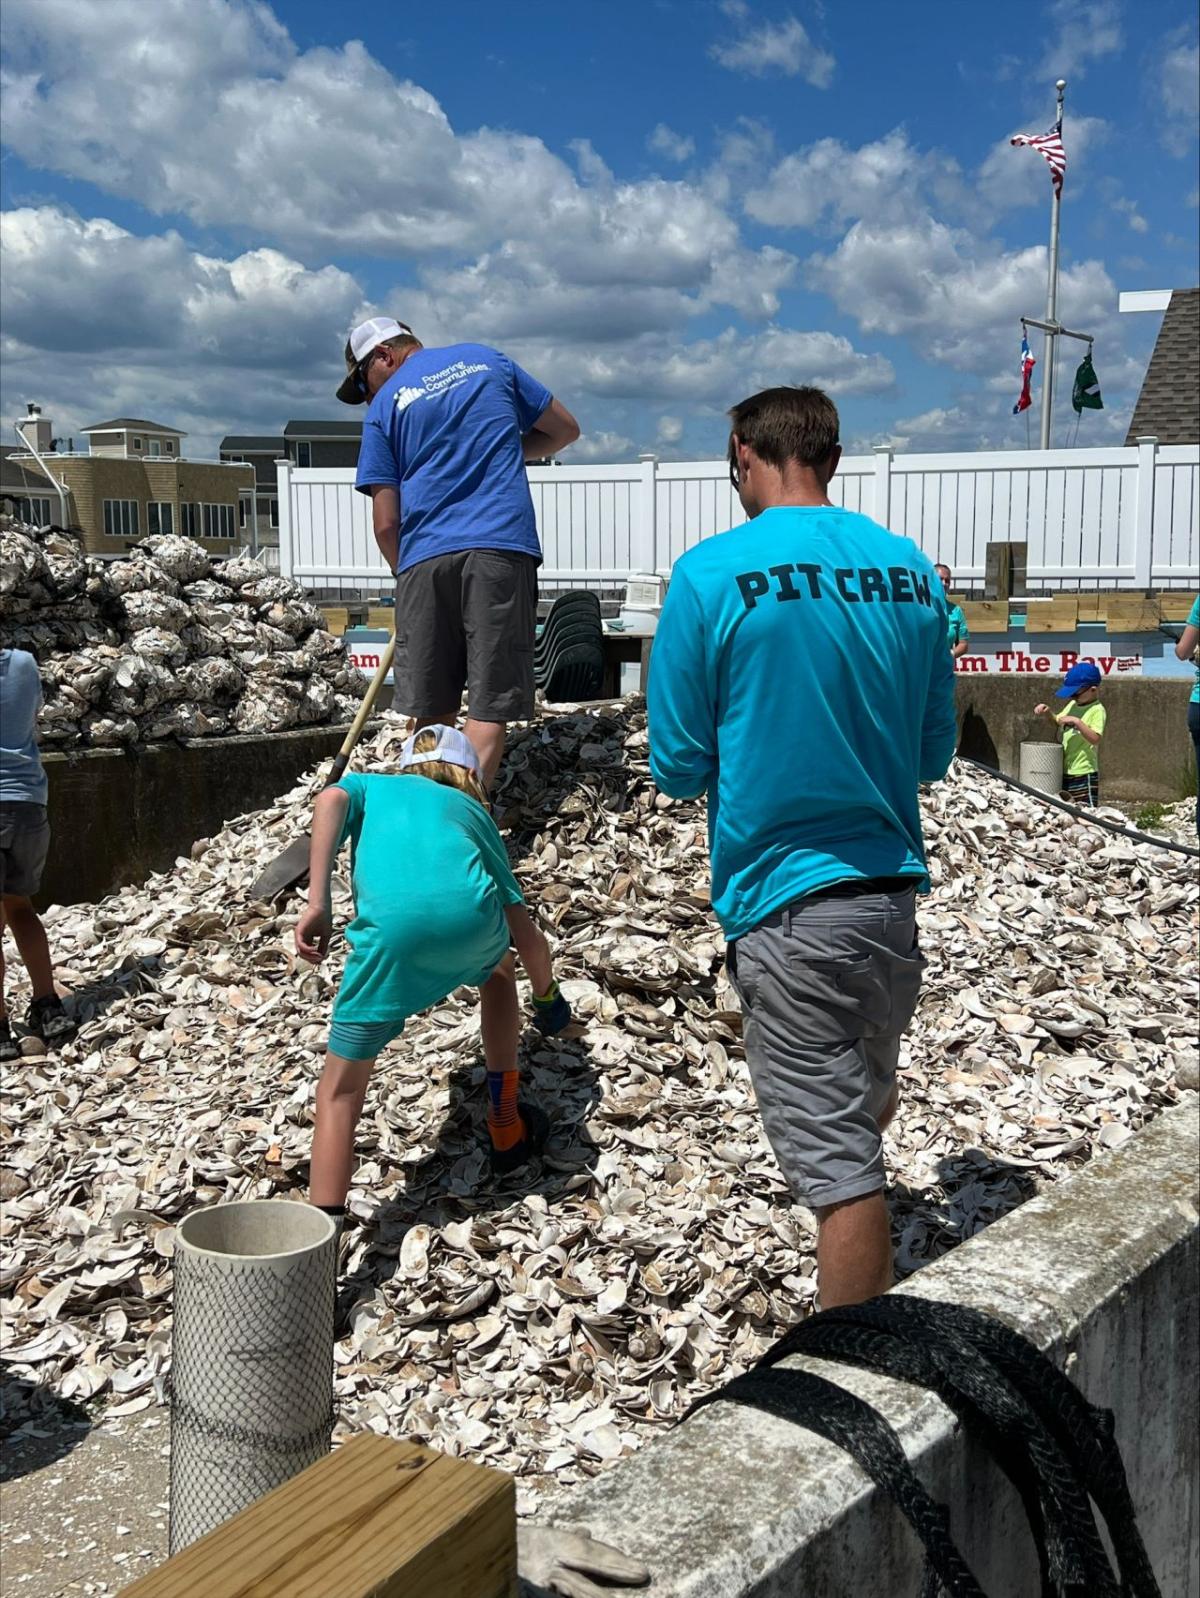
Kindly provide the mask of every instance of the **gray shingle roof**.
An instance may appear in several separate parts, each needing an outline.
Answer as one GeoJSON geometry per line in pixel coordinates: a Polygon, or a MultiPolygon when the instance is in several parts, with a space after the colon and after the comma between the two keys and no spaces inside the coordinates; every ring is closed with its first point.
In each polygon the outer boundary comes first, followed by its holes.
{"type": "Polygon", "coordinates": [[[362,421],[310,420],[289,420],[284,427],[284,437],[288,439],[357,439],[361,437],[362,421]]]}
{"type": "Polygon", "coordinates": [[[220,441],[219,448],[221,452],[270,453],[281,459],[285,453],[282,435],[228,435],[220,441]]]}
{"type": "Polygon", "coordinates": [[[1156,436],[1163,445],[1200,443],[1200,288],[1173,290],[1132,417],[1126,443],[1133,444],[1138,436],[1156,436]]]}
{"type": "Polygon", "coordinates": [[[0,446],[0,492],[31,492],[43,495],[55,492],[53,486],[44,475],[34,467],[9,459],[13,455],[21,453],[19,446],[0,446]]]}
{"type": "Polygon", "coordinates": [[[180,437],[185,437],[186,433],[163,424],[142,419],[122,417],[94,425],[81,430],[84,436],[94,432],[125,429],[137,429],[180,437]]]}

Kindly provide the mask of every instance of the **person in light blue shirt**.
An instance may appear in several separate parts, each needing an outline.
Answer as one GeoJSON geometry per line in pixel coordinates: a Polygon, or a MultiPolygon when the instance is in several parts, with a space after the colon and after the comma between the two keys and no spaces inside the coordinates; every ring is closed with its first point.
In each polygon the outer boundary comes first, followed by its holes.
{"type": "Polygon", "coordinates": [[[960,605],[950,602],[950,592],[953,582],[952,570],[945,563],[936,563],[935,568],[947,599],[947,636],[952,659],[957,660],[966,654],[969,647],[970,631],[965,615],[960,605]]]}
{"type": "Polygon", "coordinates": [[[662,792],[681,799],[707,794],[714,909],[729,942],[729,971],[744,1008],[746,1050],[767,1133],[794,1193],[818,1213],[818,1284],[823,1306],[863,1300],[891,1285],[891,1256],[879,1134],[895,1109],[895,1070],[901,1036],[915,1008],[922,963],[916,943],[914,891],[927,885],[917,785],[943,777],[955,751],[956,726],[945,595],[931,564],[912,541],[831,503],[827,490],[840,456],[837,409],[817,388],[774,388],[732,409],[731,476],[750,521],[692,547],[676,562],[654,642],[648,689],[651,770],[662,792]]]}
{"type": "Polygon", "coordinates": [[[1188,706],[1188,728],[1193,741],[1197,768],[1196,827],[1200,836],[1200,596],[1196,597],[1192,605],[1183,631],[1176,645],[1176,657],[1182,661],[1192,660],[1195,665],[1195,678],[1188,706]]]}
{"type": "Polygon", "coordinates": [[[534,704],[533,654],[540,547],[525,462],[550,457],[580,436],[576,421],[545,387],[503,353],[484,345],[465,343],[427,350],[406,325],[389,318],[372,318],[353,329],[346,347],[347,375],[337,393],[345,403],[368,403],[355,486],[372,499],[374,534],[381,552],[396,577],[395,705],[423,725],[455,723],[465,686],[468,693],[467,733],[479,754],[485,784],[491,784],[502,753],[508,720],[529,718],[534,704]]]}
{"type": "Polygon", "coordinates": [[[0,1063],[17,1059],[22,1051],[13,1034],[4,996],[5,967],[2,941],[6,928],[12,935],[29,977],[33,996],[27,1019],[30,1030],[48,1044],[64,1040],[74,1028],[56,991],[52,961],[45,929],[31,899],[38,892],[51,838],[47,814],[48,784],[37,745],[37,718],[43,699],[37,660],[27,651],[2,648],[0,652],[0,1063]]]}

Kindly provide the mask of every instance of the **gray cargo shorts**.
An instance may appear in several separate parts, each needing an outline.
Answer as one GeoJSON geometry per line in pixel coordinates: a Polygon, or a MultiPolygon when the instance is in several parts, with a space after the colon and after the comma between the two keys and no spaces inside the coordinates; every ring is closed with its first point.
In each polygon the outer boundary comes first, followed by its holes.
{"type": "Polygon", "coordinates": [[[537,558],[518,552],[475,549],[428,559],[400,573],[397,582],[393,704],[397,710],[423,720],[457,716],[465,687],[468,691],[467,715],[474,719],[492,722],[527,719],[533,714],[535,691],[533,656],[537,614],[537,558]]]}
{"type": "Polygon", "coordinates": [[[884,1179],[879,1121],[893,1092],[900,1040],[914,1013],[925,962],[916,944],[915,888],[840,896],[840,890],[799,900],[729,945],[729,972],[743,1008],[745,1050],[765,1130],[783,1174],[798,1201],[816,1209],[882,1190],[884,1179]]]}
{"type": "Polygon", "coordinates": [[[20,801],[0,801],[0,894],[30,897],[38,892],[48,852],[50,833],[46,807],[40,804],[20,801]]]}

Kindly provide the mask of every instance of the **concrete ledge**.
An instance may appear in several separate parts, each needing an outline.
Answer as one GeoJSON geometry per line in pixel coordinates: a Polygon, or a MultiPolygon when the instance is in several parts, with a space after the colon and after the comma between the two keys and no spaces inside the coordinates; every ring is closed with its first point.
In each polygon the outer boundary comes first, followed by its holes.
{"type": "MultiPolygon", "coordinates": [[[[1102,799],[1175,801],[1194,791],[1195,761],[1187,724],[1188,681],[1171,678],[1112,678],[1105,680],[1101,692],[1108,716],[1100,758],[1102,799]]],[[[1033,705],[1051,696],[1060,678],[1019,675],[978,676],[959,673],[955,682],[960,737],[959,752],[1014,777],[1019,775],[1020,742],[1054,738],[1049,721],[1032,715],[1033,705]]]]}
{"type": "MultiPolygon", "coordinates": [[[[1164,1594],[1196,1594],[1197,1504],[1198,1101],[1190,1093],[1116,1154],[1101,1158],[910,1279],[898,1292],[966,1304],[1002,1318],[1065,1367],[1090,1400],[1111,1409],[1143,1535],[1164,1594]]],[[[901,1516],[841,1450],[796,1425],[738,1405],[718,1402],[616,1470],[557,1500],[547,1518],[600,1536],[651,1566],[654,1598],[861,1598],[919,1592],[923,1551],[901,1516]]],[[[986,1453],[967,1441],[949,1410],[925,1390],[823,1361],[801,1358],[787,1362],[841,1383],[874,1405],[893,1424],[912,1463],[934,1497],[950,1506],[953,1536],[987,1592],[1018,1594],[1039,1591],[1033,1547],[1019,1499],[986,1453]]]]}
{"type": "Polygon", "coordinates": [[[178,855],[187,853],[198,838],[214,835],[228,820],[266,805],[292,786],[307,769],[336,753],[346,735],[347,726],[322,726],[261,735],[244,735],[143,746],[136,750],[89,750],[76,755],[44,754],[49,786],[48,813],[53,836],[38,906],[95,901],[129,883],[142,882],[153,872],[167,869],[178,855]]]}

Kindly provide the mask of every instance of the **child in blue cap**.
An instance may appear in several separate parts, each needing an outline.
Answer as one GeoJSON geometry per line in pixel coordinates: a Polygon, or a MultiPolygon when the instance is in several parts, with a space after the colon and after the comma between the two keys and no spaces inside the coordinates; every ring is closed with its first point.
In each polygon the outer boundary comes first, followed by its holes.
{"type": "MultiPolygon", "coordinates": [[[[1053,716],[1062,733],[1064,768],[1063,797],[1081,806],[1096,807],[1099,803],[1099,747],[1106,727],[1106,709],[1098,702],[1102,674],[1095,664],[1081,660],[1069,669],[1055,697],[1068,702],[1062,711],[1053,716]]],[[[1052,707],[1044,703],[1035,706],[1035,714],[1053,714],[1052,707]]]]}
{"type": "Polygon", "coordinates": [[[529,914],[486,801],[477,754],[463,732],[440,724],[420,730],[403,745],[399,775],[347,775],[319,795],[314,806],[308,905],[294,931],[299,956],[317,964],[327,955],[332,929],[330,880],[333,862],[344,839],[351,839],[355,916],[347,930],[349,953],[334,1006],[324,1071],[318,1086],[310,1180],[310,1202],[338,1218],[343,1215],[352,1169],[355,1131],[376,1057],[402,1030],[405,1020],[465,984],[481,988],[480,1022],[488,1085],[488,1125],[493,1169],[509,1173],[540,1151],[548,1133],[547,1117],[534,1105],[518,1097],[520,1023],[512,943],[534,987],[534,1023],[545,1035],[559,1032],[572,1020],[569,1006],[553,979],[549,945],[529,914]]]}

